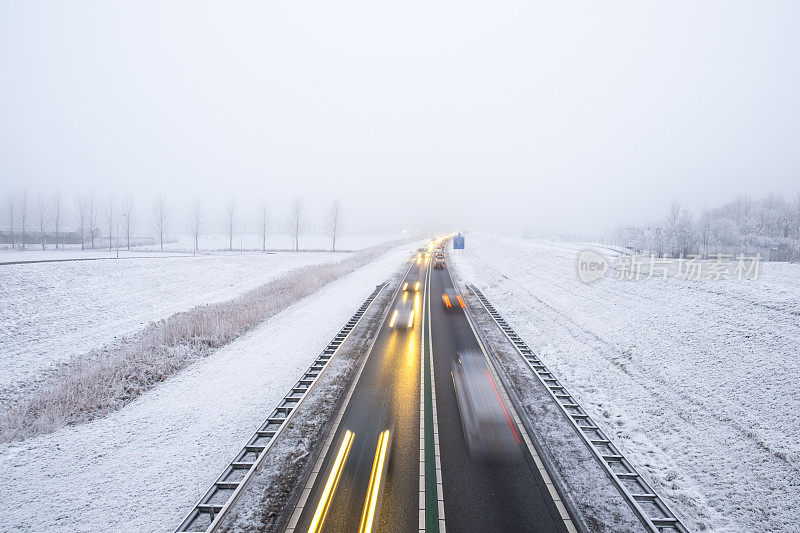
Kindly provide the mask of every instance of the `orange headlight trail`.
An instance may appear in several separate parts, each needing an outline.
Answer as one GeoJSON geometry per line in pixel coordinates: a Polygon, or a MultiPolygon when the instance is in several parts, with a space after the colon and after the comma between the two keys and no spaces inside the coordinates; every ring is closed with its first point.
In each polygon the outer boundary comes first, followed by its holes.
{"type": "Polygon", "coordinates": [[[380,491],[388,446],[389,436],[389,430],[385,430],[380,434],[373,464],[367,495],[359,529],[359,533],[370,533],[373,527],[375,512],[380,491]]]}
{"type": "Polygon", "coordinates": [[[323,492],[307,533],[317,533],[321,529],[330,506],[331,501],[345,464],[354,438],[354,433],[348,429],[345,433],[343,440],[324,488],[323,492]]]}

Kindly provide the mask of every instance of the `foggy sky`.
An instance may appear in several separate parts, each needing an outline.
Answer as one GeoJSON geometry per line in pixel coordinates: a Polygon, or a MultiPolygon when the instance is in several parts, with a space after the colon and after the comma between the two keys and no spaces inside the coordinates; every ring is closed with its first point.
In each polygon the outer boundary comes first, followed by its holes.
{"type": "Polygon", "coordinates": [[[311,217],[321,217],[332,197],[342,198],[351,231],[419,228],[554,231],[586,231],[661,218],[673,197],[694,209],[727,201],[741,194],[798,193],[800,126],[800,2],[464,2],[287,1],[251,2],[40,2],[0,1],[0,195],[9,190],[115,193],[133,192],[144,204],[161,192],[176,206],[200,197],[208,210],[222,212],[229,196],[249,209],[264,199],[280,221],[294,196],[305,196],[311,217]]]}

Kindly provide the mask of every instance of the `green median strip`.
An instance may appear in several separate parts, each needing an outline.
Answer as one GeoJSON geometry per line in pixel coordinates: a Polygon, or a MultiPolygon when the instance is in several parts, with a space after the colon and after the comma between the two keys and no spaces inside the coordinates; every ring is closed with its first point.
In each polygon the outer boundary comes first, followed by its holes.
{"type": "Polygon", "coordinates": [[[430,276],[429,276],[423,303],[425,307],[423,329],[424,385],[425,445],[425,526],[428,533],[439,533],[439,526],[438,505],[434,432],[433,409],[430,357],[431,351],[429,333],[430,313],[429,290],[430,276]]]}

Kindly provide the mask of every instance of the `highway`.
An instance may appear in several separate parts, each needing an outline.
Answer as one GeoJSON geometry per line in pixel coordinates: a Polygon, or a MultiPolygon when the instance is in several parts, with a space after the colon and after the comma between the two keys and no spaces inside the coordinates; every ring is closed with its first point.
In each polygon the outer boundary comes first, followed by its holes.
{"type": "Polygon", "coordinates": [[[567,531],[530,454],[521,442],[519,449],[519,459],[507,462],[489,462],[472,460],[469,455],[463,434],[451,373],[452,363],[457,353],[467,350],[480,351],[480,346],[463,312],[445,311],[439,299],[445,288],[452,286],[449,272],[445,270],[432,270],[430,312],[435,383],[436,388],[444,504],[447,530],[455,532],[484,532],[488,530],[514,532],[550,532],[567,531]]]}
{"type": "MultiPolygon", "coordinates": [[[[467,450],[451,373],[454,357],[462,350],[481,350],[462,310],[446,312],[441,302],[441,294],[451,283],[447,270],[434,270],[424,257],[410,268],[409,277],[420,279],[419,291],[399,291],[392,306],[413,305],[414,323],[411,329],[401,327],[391,309],[366,360],[317,474],[312,474],[313,486],[303,494],[287,531],[294,532],[418,531],[421,527],[420,498],[420,409],[421,357],[432,349],[445,521],[447,530],[458,532],[484,531],[567,531],[523,441],[515,451],[516,459],[508,461],[485,461],[471,458],[467,450]],[[431,344],[423,351],[424,330],[429,327],[431,344]]],[[[427,531],[438,530],[436,504],[428,506],[427,531]]],[[[426,484],[426,502],[436,502],[436,482],[426,484]]],[[[508,435],[521,441],[509,419],[508,435]]],[[[432,463],[433,450],[427,450],[426,459],[432,463]]]]}

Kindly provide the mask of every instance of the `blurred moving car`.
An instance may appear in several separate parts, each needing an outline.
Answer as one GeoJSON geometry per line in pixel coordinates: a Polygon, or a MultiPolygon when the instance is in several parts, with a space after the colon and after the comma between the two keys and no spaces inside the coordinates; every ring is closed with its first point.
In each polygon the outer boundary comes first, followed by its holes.
{"type": "Polygon", "coordinates": [[[474,459],[508,461],[518,459],[521,455],[519,434],[502,399],[482,353],[474,350],[465,350],[456,355],[452,365],[452,375],[464,436],[470,454],[474,459]]]}
{"type": "Polygon", "coordinates": [[[438,256],[434,259],[433,268],[436,269],[444,269],[445,263],[444,259],[442,256],[438,256]]]}
{"type": "Polygon", "coordinates": [[[465,305],[464,301],[461,296],[453,287],[449,287],[444,290],[442,297],[442,303],[446,311],[464,309],[465,305]]]}
{"type": "Polygon", "coordinates": [[[389,327],[394,329],[403,328],[412,328],[414,324],[414,304],[415,298],[410,296],[408,292],[404,292],[400,300],[392,313],[389,323],[389,327]]]}
{"type": "Polygon", "coordinates": [[[418,273],[414,271],[410,271],[407,275],[404,281],[402,289],[404,291],[419,291],[420,283],[418,273]]]}

